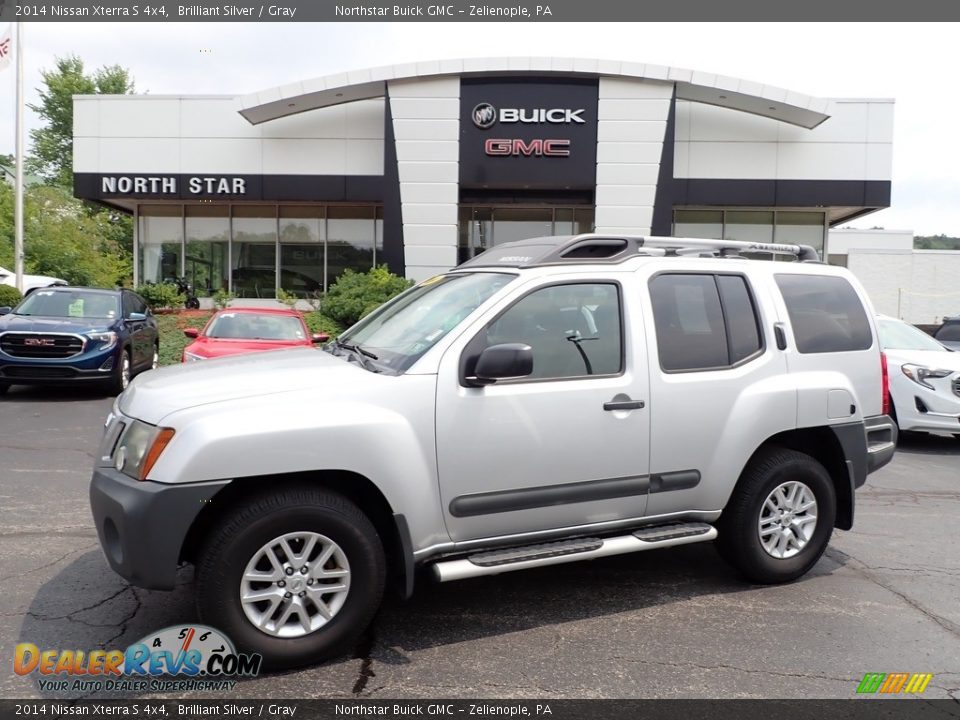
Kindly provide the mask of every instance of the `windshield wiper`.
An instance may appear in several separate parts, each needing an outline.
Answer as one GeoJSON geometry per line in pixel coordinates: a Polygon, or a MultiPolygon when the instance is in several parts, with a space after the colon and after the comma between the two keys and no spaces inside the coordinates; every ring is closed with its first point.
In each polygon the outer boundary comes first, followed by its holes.
{"type": "Polygon", "coordinates": [[[379,359],[377,355],[362,347],[358,344],[346,343],[338,339],[334,339],[334,344],[337,348],[341,348],[350,352],[354,353],[354,356],[362,367],[373,372],[381,372],[381,370],[371,365],[367,359],[377,360],[379,359]]]}

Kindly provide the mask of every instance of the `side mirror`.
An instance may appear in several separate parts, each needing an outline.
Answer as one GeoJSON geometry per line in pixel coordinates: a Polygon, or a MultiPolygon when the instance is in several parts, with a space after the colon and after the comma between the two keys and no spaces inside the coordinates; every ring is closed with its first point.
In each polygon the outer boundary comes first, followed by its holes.
{"type": "Polygon", "coordinates": [[[311,342],[315,344],[319,344],[327,342],[330,338],[329,334],[323,333],[315,333],[311,335],[311,342]]]}
{"type": "Polygon", "coordinates": [[[127,319],[132,322],[145,321],[147,318],[147,314],[133,312],[129,314],[127,319]]]}
{"type": "Polygon", "coordinates": [[[185,328],[183,331],[185,336],[188,338],[197,338],[199,334],[198,328],[185,328]]]}
{"type": "Polygon", "coordinates": [[[8,306],[4,306],[0,307],[0,315],[4,315],[8,314],[12,312],[12,307],[8,306]]]}
{"type": "Polygon", "coordinates": [[[477,361],[473,376],[466,378],[468,383],[473,386],[482,386],[492,384],[498,380],[525,377],[533,373],[533,352],[531,346],[521,343],[506,343],[491,346],[482,351],[477,361]]]}

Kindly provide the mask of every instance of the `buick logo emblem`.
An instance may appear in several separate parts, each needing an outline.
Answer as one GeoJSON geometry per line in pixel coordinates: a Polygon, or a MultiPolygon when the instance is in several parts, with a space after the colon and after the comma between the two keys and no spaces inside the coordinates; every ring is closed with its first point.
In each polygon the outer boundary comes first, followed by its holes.
{"type": "Polygon", "coordinates": [[[471,114],[473,122],[478,129],[488,129],[494,125],[497,119],[497,112],[493,105],[489,103],[480,103],[474,107],[471,114]]]}

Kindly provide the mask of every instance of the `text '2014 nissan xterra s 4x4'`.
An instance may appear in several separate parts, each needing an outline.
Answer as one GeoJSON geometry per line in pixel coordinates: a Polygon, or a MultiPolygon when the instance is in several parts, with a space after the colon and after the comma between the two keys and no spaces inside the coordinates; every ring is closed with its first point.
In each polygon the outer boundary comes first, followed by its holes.
{"type": "Polygon", "coordinates": [[[347,651],[372,620],[388,582],[410,595],[418,569],[446,581],[711,540],[722,556],[750,582],[779,583],[798,579],[818,561],[835,529],[852,527],[856,487],[894,455],[897,428],[887,415],[887,378],[869,299],[848,270],[821,264],[811,247],[686,239],[582,235],[540,238],[498,245],[447,273],[427,279],[374,311],[320,351],[304,347],[161,369],[135,379],[108,416],[90,490],[95,525],[110,567],[138,587],[172,589],[179,564],[193,563],[198,616],[226,632],[242,652],[261,652],[268,667],[283,668],[315,662],[347,651]],[[743,255],[793,255],[797,262],[763,262],[743,255]]]}

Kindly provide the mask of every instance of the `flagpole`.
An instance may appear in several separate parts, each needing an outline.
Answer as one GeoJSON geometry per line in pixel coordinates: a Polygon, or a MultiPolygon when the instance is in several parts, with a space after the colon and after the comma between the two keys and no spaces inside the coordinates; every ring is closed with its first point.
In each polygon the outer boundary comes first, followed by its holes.
{"type": "Polygon", "coordinates": [[[24,125],[23,118],[24,96],[23,49],[23,22],[16,22],[15,46],[16,58],[16,143],[15,196],[15,246],[14,250],[15,280],[17,289],[22,293],[24,289],[23,274],[23,261],[24,257],[23,242],[23,201],[24,165],[25,157],[23,145],[23,135],[24,125]]]}

